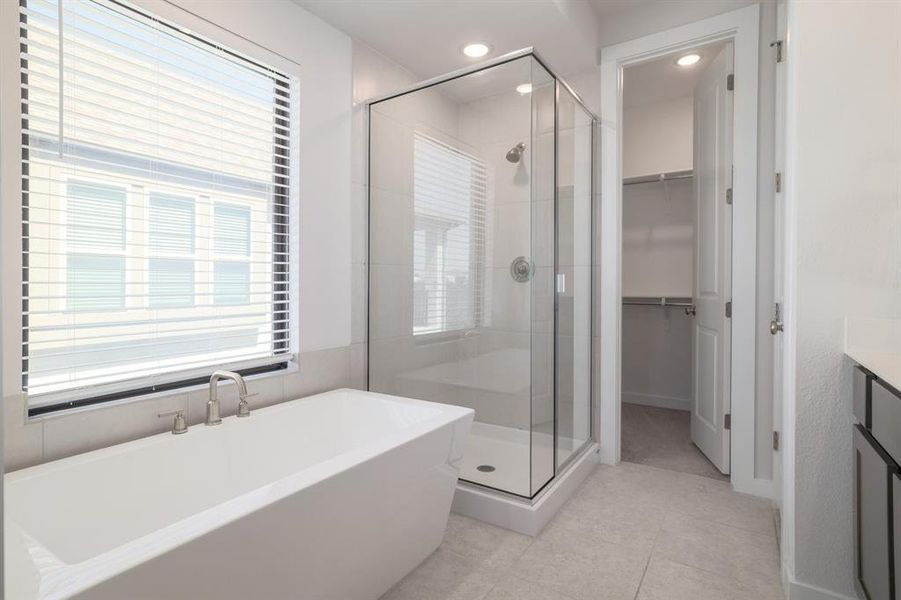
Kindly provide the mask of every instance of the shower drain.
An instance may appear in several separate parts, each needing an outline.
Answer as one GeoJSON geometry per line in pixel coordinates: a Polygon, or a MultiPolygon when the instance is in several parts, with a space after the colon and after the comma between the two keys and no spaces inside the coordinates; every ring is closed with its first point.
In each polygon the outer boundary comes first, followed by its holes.
{"type": "Polygon", "coordinates": [[[494,466],[485,464],[487,465],[479,465],[477,468],[478,471],[487,473],[492,472],[493,472],[497,469],[494,466]]]}

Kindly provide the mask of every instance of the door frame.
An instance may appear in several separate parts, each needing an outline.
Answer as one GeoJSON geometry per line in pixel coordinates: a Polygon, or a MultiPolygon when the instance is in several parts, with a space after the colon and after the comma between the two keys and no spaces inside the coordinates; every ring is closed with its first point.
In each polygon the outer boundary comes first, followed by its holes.
{"type": "Polygon", "coordinates": [[[731,457],[731,482],[737,491],[770,497],[773,481],[755,478],[756,350],[757,295],[758,91],[759,4],[743,8],[626,42],[603,48],[601,52],[601,182],[600,357],[600,388],[599,433],[602,463],[617,464],[621,456],[622,185],[622,154],[623,68],[710,43],[732,41],[734,46],[733,218],[732,292],[731,457]],[[735,278],[736,273],[750,276],[735,278]]]}

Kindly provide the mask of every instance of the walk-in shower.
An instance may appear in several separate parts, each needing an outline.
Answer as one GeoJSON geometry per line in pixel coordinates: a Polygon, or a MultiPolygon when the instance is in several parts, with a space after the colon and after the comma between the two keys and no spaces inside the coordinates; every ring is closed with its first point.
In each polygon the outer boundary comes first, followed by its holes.
{"type": "Polygon", "coordinates": [[[369,390],[474,408],[475,422],[467,444],[461,478],[468,482],[531,500],[591,442],[592,204],[594,118],[565,84],[558,80],[530,49],[470,70],[446,76],[369,103],[369,390]]]}

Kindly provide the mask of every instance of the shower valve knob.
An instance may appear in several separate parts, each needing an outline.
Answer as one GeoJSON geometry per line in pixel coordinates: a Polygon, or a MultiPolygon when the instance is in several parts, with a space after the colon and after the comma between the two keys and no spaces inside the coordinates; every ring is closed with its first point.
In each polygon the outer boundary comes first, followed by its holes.
{"type": "Polygon", "coordinates": [[[518,282],[525,282],[530,280],[534,272],[534,266],[525,256],[519,256],[512,261],[510,268],[510,272],[513,279],[518,282]]]}

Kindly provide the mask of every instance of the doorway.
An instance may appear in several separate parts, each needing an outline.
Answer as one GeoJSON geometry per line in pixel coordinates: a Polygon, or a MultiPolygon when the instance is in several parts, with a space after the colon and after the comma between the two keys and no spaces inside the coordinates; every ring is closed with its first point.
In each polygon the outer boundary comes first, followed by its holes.
{"type": "Polygon", "coordinates": [[[720,426],[729,413],[730,349],[731,326],[728,305],[731,289],[731,206],[728,201],[731,171],[733,45],[728,41],[691,48],[623,69],[622,357],[622,460],[726,480],[730,469],[729,430],[720,426]]]}
{"type": "MultiPolygon", "coordinates": [[[[731,310],[730,327],[705,347],[723,346],[729,350],[717,355],[716,372],[729,377],[722,385],[729,391],[723,411],[717,411],[718,420],[705,419],[709,430],[706,441],[694,436],[720,470],[728,472],[734,490],[769,497],[773,482],[768,478],[757,478],[755,460],[757,298],[758,93],[759,5],[750,6],[601,49],[601,120],[602,124],[600,262],[600,317],[599,420],[602,463],[615,464],[621,460],[622,439],[623,283],[623,84],[625,69],[668,56],[719,43],[731,43],[733,51],[733,115],[732,140],[721,142],[731,148],[731,196],[732,228],[728,255],[721,253],[722,260],[730,263],[732,271],[731,290],[721,288],[729,297],[717,299],[731,310]]],[[[697,365],[712,364],[706,361],[695,361],[697,365]]],[[[695,301],[700,315],[702,303],[695,301]]],[[[707,388],[706,397],[714,397],[707,388]]]]}

